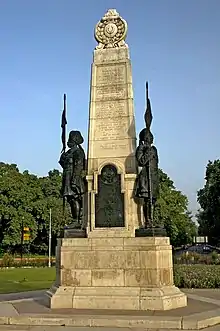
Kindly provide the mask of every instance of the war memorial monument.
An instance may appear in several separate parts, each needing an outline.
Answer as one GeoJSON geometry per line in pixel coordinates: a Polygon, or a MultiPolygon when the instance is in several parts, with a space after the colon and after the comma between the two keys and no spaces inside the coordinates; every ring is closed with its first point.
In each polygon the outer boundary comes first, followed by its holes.
{"type": "Polygon", "coordinates": [[[125,41],[127,32],[127,22],[114,10],[109,10],[95,27],[95,37],[98,43],[94,51],[91,75],[87,160],[82,146],[83,138],[79,131],[73,129],[69,134],[67,142],[68,149],[66,152],[65,133],[66,118],[64,109],[62,120],[62,130],[63,150],[59,162],[63,169],[62,196],[71,210],[73,221],[64,231],[63,238],[57,240],[56,281],[49,292],[50,308],[153,310],[168,310],[187,306],[187,296],[174,286],[173,275],[172,249],[165,230],[154,225],[154,209],[159,193],[158,163],[159,161],[157,149],[153,144],[153,136],[150,128],[152,120],[151,106],[148,94],[148,83],[146,87],[146,112],[143,111],[143,129],[140,133],[138,147],[136,135],[133,96],[131,63],[128,46],[125,41]]]}

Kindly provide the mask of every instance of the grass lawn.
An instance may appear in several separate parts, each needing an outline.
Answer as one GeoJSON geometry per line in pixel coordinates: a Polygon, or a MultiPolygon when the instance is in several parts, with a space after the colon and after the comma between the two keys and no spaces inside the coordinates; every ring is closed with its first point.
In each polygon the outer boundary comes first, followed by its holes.
{"type": "Polygon", "coordinates": [[[26,291],[37,290],[45,289],[50,288],[55,279],[55,268],[33,268],[29,269],[19,268],[14,269],[4,269],[0,270],[0,293],[10,293],[26,291]]]}

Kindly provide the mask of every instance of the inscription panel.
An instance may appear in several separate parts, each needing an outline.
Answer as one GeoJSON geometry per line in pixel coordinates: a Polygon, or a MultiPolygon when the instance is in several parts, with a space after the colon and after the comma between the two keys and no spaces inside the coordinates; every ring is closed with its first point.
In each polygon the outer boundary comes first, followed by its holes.
{"type": "Polygon", "coordinates": [[[126,85],[113,85],[111,86],[102,86],[96,87],[96,93],[95,101],[112,100],[122,99],[126,99],[128,96],[128,90],[126,85]]]}
{"type": "Polygon", "coordinates": [[[126,116],[128,115],[128,111],[127,102],[124,100],[119,100],[115,101],[95,102],[95,118],[108,118],[118,116],[126,116]]]}
{"type": "Polygon", "coordinates": [[[96,86],[104,85],[119,84],[125,84],[126,82],[126,69],[125,65],[121,64],[122,65],[117,65],[99,66],[97,67],[96,80],[96,86]]]}
{"type": "Polygon", "coordinates": [[[96,120],[95,121],[94,140],[109,140],[129,138],[129,118],[127,117],[116,117],[114,118],[108,118],[96,120]]]}
{"type": "Polygon", "coordinates": [[[101,63],[114,62],[126,60],[129,60],[130,56],[129,55],[129,49],[127,48],[112,48],[114,49],[110,49],[96,50],[94,52],[94,63],[101,63]]]}
{"type": "Polygon", "coordinates": [[[90,145],[92,149],[92,158],[99,158],[108,157],[106,158],[113,157],[111,158],[120,157],[127,157],[135,152],[136,143],[136,139],[120,139],[116,140],[107,140],[105,141],[95,140],[90,141],[90,145]]]}
{"type": "Polygon", "coordinates": [[[95,199],[95,227],[125,227],[124,216],[124,195],[121,191],[121,175],[117,174],[117,170],[114,165],[107,164],[109,165],[104,166],[101,172],[101,175],[98,176],[98,193],[95,199]]]}

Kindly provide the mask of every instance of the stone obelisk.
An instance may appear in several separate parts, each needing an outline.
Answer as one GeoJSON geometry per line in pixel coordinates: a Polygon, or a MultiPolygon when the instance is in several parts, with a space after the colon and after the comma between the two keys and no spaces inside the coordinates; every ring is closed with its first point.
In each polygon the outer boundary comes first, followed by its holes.
{"type": "Polygon", "coordinates": [[[98,23],[95,29],[95,37],[98,43],[94,51],[91,75],[89,122],[88,155],[88,177],[87,175],[89,193],[88,200],[88,236],[134,236],[134,229],[140,226],[141,216],[138,207],[133,198],[133,193],[137,170],[135,157],[136,141],[131,64],[128,45],[125,42],[127,31],[127,24],[114,9],[110,9],[98,23]],[[108,180],[116,183],[111,189],[107,182],[108,180]],[[107,180],[103,180],[106,176],[110,176],[107,180]],[[106,214],[106,210],[109,210],[109,215],[106,214]]]}
{"type": "Polygon", "coordinates": [[[152,310],[167,310],[185,306],[187,302],[186,295],[174,286],[173,279],[172,248],[167,237],[135,237],[135,230],[139,225],[139,212],[133,197],[134,186],[137,173],[135,156],[136,142],[131,71],[128,46],[124,43],[128,25],[115,10],[109,10],[96,26],[95,35],[99,43],[94,52],[94,60],[92,66],[91,93],[89,124],[88,163],[88,217],[87,238],[66,238],[58,239],[56,258],[56,281],[48,293],[50,308],[152,310]]]}

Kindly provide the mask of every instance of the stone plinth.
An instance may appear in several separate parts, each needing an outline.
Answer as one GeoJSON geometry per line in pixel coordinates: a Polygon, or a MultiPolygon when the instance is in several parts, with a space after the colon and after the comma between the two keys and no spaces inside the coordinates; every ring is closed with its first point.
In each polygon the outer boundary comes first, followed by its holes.
{"type": "Polygon", "coordinates": [[[186,295],[173,285],[173,277],[172,251],[168,237],[157,237],[133,238],[126,237],[122,238],[66,238],[58,240],[57,255],[57,275],[56,282],[49,292],[50,296],[50,308],[102,309],[157,310],[168,310],[186,306],[187,302],[186,295]]]}

